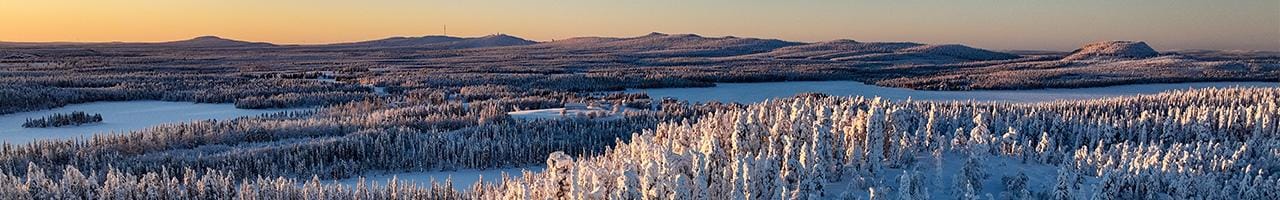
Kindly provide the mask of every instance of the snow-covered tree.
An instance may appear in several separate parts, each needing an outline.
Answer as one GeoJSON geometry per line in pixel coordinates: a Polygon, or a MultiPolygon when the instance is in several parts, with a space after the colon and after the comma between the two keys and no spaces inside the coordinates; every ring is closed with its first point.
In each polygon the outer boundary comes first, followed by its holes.
{"type": "Polygon", "coordinates": [[[550,192],[555,199],[571,199],[574,185],[574,168],[573,159],[562,152],[553,152],[547,159],[547,175],[550,177],[548,185],[554,186],[550,192]]]}
{"type": "Polygon", "coordinates": [[[903,200],[930,199],[929,193],[922,177],[914,172],[905,172],[900,176],[899,180],[898,199],[903,200]]]}
{"type": "Polygon", "coordinates": [[[1059,169],[1056,181],[1052,189],[1052,193],[1050,194],[1050,198],[1056,200],[1074,200],[1076,196],[1075,189],[1078,187],[1074,184],[1076,183],[1074,175],[1067,169],[1059,169]]]}
{"type": "Polygon", "coordinates": [[[1004,192],[1002,192],[1002,196],[1006,199],[1021,200],[1030,199],[1032,198],[1031,193],[1028,188],[1028,178],[1024,172],[1020,171],[1015,175],[1013,176],[1002,177],[1002,181],[1004,184],[1004,192]]]}
{"type": "Polygon", "coordinates": [[[969,196],[966,192],[975,192],[973,195],[977,195],[976,191],[980,191],[983,187],[982,182],[986,175],[976,156],[970,156],[966,158],[961,169],[956,175],[956,187],[958,190],[957,196],[969,196]],[[973,191],[965,191],[967,190],[975,190],[973,191]]]}

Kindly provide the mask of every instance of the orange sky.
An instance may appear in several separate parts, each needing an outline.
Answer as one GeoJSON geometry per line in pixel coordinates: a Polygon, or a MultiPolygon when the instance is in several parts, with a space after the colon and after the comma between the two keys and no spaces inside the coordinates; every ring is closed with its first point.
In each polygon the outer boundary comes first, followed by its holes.
{"type": "Polygon", "coordinates": [[[203,35],[214,35],[236,39],[284,44],[348,42],[398,36],[438,35],[447,23],[450,35],[478,36],[501,32],[535,40],[547,40],[581,36],[638,36],[649,32],[694,33],[712,36],[732,35],[802,41],[819,41],[844,38],[867,41],[914,41],[932,43],[959,43],[994,49],[1038,49],[1069,50],[1088,42],[1102,40],[1145,40],[1158,49],[1178,49],[1182,48],[1280,50],[1280,1],[1264,0],[1199,1],[1193,0],[1137,0],[1116,2],[1099,0],[1055,1],[1002,1],[980,0],[939,1],[817,0],[781,1],[736,0],[654,0],[638,1],[582,0],[533,1],[526,0],[484,1],[429,0],[422,1],[369,0],[363,1],[310,0],[0,0],[0,41],[164,41],[185,39],[203,35]]]}

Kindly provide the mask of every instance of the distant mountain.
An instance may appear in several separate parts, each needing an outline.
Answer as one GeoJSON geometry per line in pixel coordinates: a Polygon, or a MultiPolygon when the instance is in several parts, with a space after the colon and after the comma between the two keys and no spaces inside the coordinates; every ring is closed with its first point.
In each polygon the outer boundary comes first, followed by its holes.
{"type": "Polygon", "coordinates": [[[497,34],[476,38],[468,38],[461,40],[451,42],[444,44],[452,49],[479,48],[492,47],[515,46],[538,44],[538,42],[528,40],[504,34],[497,34]]]}
{"type": "MultiPolygon", "coordinates": [[[[430,50],[461,49],[528,45],[539,43],[537,42],[503,34],[497,34],[482,37],[468,38],[445,36],[397,37],[367,41],[347,43],[312,45],[290,45],[291,47],[306,48],[408,48],[430,50]]],[[[109,42],[101,43],[35,42],[0,42],[0,47],[50,47],[54,46],[84,48],[228,48],[244,48],[279,47],[273,44],[262,42],[251,42],[228,39],[215,36],[202,36],[186,40],[163,42],[109,42]]]]}
{"type": "Polygon", "coordinates": [[[923,44],[904,42],[860,42],[853,40],[842,39],[824,42],[793,46],[781,48],[767,53],[760,54],[759,56],[788,59],[814,59],[825,60],[842,57],[856,56],[873,54],[892,53],[899,50],[913,47],[922,46],[923,44]]]}
{"type": "MultiPolygon", "coordinates": [[[[815,43],[792,42],[774,39],[744,38],[731,36],[721,37],[706,37],[694,34],[665,34],[656,32],[640,36],[623,38],[603,37],[580,37],[541,43],[509,35],[499,34],[477,37],[430,36],[410,37],[395,37],[359,42],[313,45],[290,45],[299,48],[344,49],[391,49],[438,50],[488,48],[504,47],[495,50],[499,53],[571,53],[575,55],[598,54],[625,60],[686,57],[704,59],[699,62],[713,62],[705,59],[719,57],[733,58],[805,60],[814,61],[850,61],[898,64],[942,64],[979,61],[993,61],[1017,59],[1022,56],[1009,53],[982,49],[956,44],[926,44],[907,42],[863,42],[852,40],[837,40],[815,43]]],[[[60,42],[42,43],[0,42],[0,47],[52,46],[82,48],[253,48],[277,46],[269,43],[240,41],[211,36],[203,36],[187,40],[151,43],[76,43],[60,42]]],[[[1105,41],[1088,44],[1063,57],[1064,61],[1080,61],[1154,58],[1160,55],[1143,41],[1105,41]]],[[[1047,54],[1042,56],[1056,57],[1061,55],[1047,54]]],[[[1026,55],[1031,58],[1042,55],[1026,55]]]]}
{"type": "Polygon", "coordinates": [[[1160,54],[1144,42],[1138,41],[1105,41],[1087,44],[1083,47],[1074,51],[1063,60],[1106,59],[1135,59],[1156,57],[1160,54]]]}
{"type": "Polygon", "coordinates": [[[976,61],[1005,60],[1019,58],[1019,56],[1013,54],[998,52],[975,48],[963,45],[955,44],[944,44],[940,45],[924,45],[900,50],[899,52],[907,52],[949,57],[967,60],[976,61]]]}
{"type": "Polygon", "coordinates": [[[784,47],[804,44],[773,39],[743,38],[735,37],[705,37],[693,34],[673,34],[651,33],[643,36],[627,38],[617,38],[595,37],[574,38],[535,45],[530,48],[550,48],[566,50],[591,51],[618,53],[632,53],[637,56],[648,57],[675,56],[728,56],[741,55],[765,52],[784,47]]]}
{"type": "Polygon", "coordinates": [[[270,43],[260,42],[251,42],[227,39],[215,36],[201,36],[192,39],[166,42],[102,42],[98,43],[84,42],[85,43],[77,42],[0,42],[0,47],[60,47],[83,48],[233,48],[256,47],[272,47],[276,45],[270,43]]]}
{"type": "Polygon", "coordinates": [[[404,48],[427,49],[457,49],[480,48],[495,47],[516,46],[537,44],[537,42],[503,34],[497,34],[481,37],[465,38],[446,36],[399,37],[395,37],[383,39],[359,42],[322,45],[318,46],[325,47],[362,48],[404,48]]]}
{"type": "Polygon", "coordinates": [[[956,44],[931,45],[906,42],[860,42],[852,40],[834,40],[831,41],[780,48],[771,52],[759,54],[754,56],[784,59],[803,59],[849,61],[869,61],[915,63],[941,63],[971,61],[1005,60],[1019,58],[1017,55],[980,49],[956,44]]]}
{"type": "Polygon", "coordinates": [[[153,43],[126,43],[121,45],[123,45],[153,46],[179,48],[220,48],[243,47],[268,47],[275,46],[274,44],[262,42],[251,42],[227,39],[215,36],[202,36],[187,40],[153,43]]]}
{"type": "MultiPolygon", "coordinates": [[[[1182,51],[1162,55],[1143,42],[1137,41],[1103,41],[1087,44],[1065,56],[1048,54],[1039,58],[1025,61],[986,63],[978,62],[965,70],[919,77],[906,77],[881,81],[877,84],[916,88],[937,88],[982,89],[1015,89],[1057,87],[1090,87],[1094,86],[1149,82],[1244,80],[1258,80],[1262,77],[1275,76],[1274,71],[1280,68],[1274,61],[1280,54],[1267,54],[1266,52],[1212,51],[1182,51]]],[[[970,49],[962,52],[975,52],[970,49]]]]}
{"type": "Polygon", "coordinates": [[[330,44],[337,46],[381,46],[385,47],[400,46],[417,46],[447,42],[451,42],[463,40],[463,38],[447,36],[424,36],[420,37],[394,37],[383,39],[358,42],[348,43],[330,44]]]}

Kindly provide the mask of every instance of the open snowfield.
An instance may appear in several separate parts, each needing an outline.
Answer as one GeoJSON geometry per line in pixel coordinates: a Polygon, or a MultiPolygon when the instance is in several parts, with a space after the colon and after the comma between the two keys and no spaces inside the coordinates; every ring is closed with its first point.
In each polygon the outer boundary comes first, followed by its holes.
{"type": "Polygon", "coordinates": [[[885,87],[869,85],[854,81],[799,81],[793,82],[745,83],[718,83],[716,87],[696,88],[628,89],[628,93],[645,92],[653,99],[668,97],[695,102],[719,101],[724,102],[755,103],[770,99],[790,97],[803,92],[816,92],[836,96],[852,96],[881,97],[893,100],[903,100],[907,99],[937,101],[965,101],[1040,102],[1062,100],[1074,100],[1156,93],[1173,90],[1183,90],[1192,88],[1253,87],[1280,87],[1280,83],[1272,82],[1216,82],[1157,84],[1142,84],[1087,88],[1058,89],[1014,90],[948,91],[932,91],[885,87]]]}
{"type": "MultiPolygon", "coordinates": [[[[371,88],[374,92],[376,94],[380,96],[385,96],[388,94],[385,89],[387,89],[385,87],[381,87],[372,85],[364,85],[367,87],[371,88]]],[[[343,84],[347,82],[342,81],[338,81],[334,78],[330,77],[322,77],[324,76],[317,78],[316,80],[323,82],[332,83],[336,83],[343,84]]]]}
{"type": "Polygon", "coordinates": [[[95,134],[118,132],[124,132],[141,129],[159,124],[211,119],[230,119],[238,117],[285,111],[284,109],[268,109],[260,110],[235,108],[234,104],[201,104],[186,102],[148,101],[125,101],[123,102],[99,102],[80,104],[74,104],[53,109],[0,115],[0,141],[12,144],[20,144],[39,139],[72,138],[88,137],[95,134]],[[24,128],[20,125],[28,118],[32,119],[48,116],[55,113],[70,113],[75,111],[100,114],[104,117],[102,122],[80,126],[72,126],[49,128],[24,128]]]}
{"type": "Polygon", "coordinates": [[[571,109],[567,111],[562,115],[561,112],[566,108],[547,108],[549,109],[525,110],[508,112],[507,114],[516,119],[530,120],[545,119],[556,119],[572,117],[585,117],[593,113],[602,116],[594,119],[605,120],[620,119],[621,115],[610,114],[610,110],[595,108],[584,110],[577,110],[571,109]]]}
{"type": "MultiPolygon", "coordinates": [[[[507,114],[516,119],[555,119],[565,117],[575,116],[587,113],[592,111],[586,110],[574,110],[564,111],[566,108],[551,108],[547,109],[525,110],[508,112],[507,114]],[[566,112],[562,116],[561,112],[566,112]]],[[[597,110],[603,112],[608,112],[603,110],[597,110]]]]}
{"type": "MultiPolygon", "coordinates": [[[[384,185],[394,178],[400,183],[425,184],[429,184],[433,180],[443,182],[447,179],[451,180],[455,189],[460,190],[466,190],[473,184],[483,178],[483,181],[492,183],[501,181],[503,172],[514,178],[522,176],[522,171],[527,170],[533,173],[537,173],[541,172],[546,168],[543,166],[532,166],[523,168],[507,168],[480,170],[474,169],[465,169],[454,171],[409,172],[397,173],[385,173],[364,177],[365,184],[373,184],[384,185]]],[[[336,182],[349,186],[354,186],[360,182],[360,178],[341,179],[336,182]]]]}

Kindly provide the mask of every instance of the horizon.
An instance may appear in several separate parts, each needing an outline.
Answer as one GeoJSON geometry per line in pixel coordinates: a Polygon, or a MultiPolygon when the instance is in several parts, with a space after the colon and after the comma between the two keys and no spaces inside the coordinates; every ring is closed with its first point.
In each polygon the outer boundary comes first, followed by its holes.
{"type": "MultiPolygon", "coordinates": [[[[454,35],[419,35],[415,36],[409,35],[388,36],[380,38],[354,41],[342,41],[327,43],[277,43],[266,41],[259,41],[245,40],[214,35],[205,35],[193,36],[185,39],[154,41],[41,41],[8,41],[0,40],[0,42],[37,44],[42,43],[52,44],[57,43],[87,44],[130,43],[155,43],[187,41],[207,37],[211,37],[226,40],[257,43],[266,43],[279,46],[293,46],[326,45],[340,44],[372,41],[396,38],[444,37],[449,37],[466,39],[471,38],[479,38],[500,35],[504,35],[532,41],[540,43],[579,38],[603,37],[604,38],[634,38],[646,36],[650,34],[661,34],[670,35],[691,34],[706,38],[717,38],[730,37],[764,39],[773,39],[790,42],[811,43],[818,43],[839,40],[853,40],[859,42],[916,42],[914,41],[873,41],[859,40],[848,38],[843,38],[820,41],[798,41],[774,38],[766,38],[746,37],[730,35],[718,36],[712,36],[694,33],[673,33],[652,32],[644,34],[631,36],[579,36],[553,40],[535,40],[511,34],[501,33],[497,33],[485,35],[464,36],[454,35]]],[[[1109,41],[1125,41],[1123,40],[1101,40],[1079,44],[1081,46],[1074,49],[992,49],[990,50],[1009,51],[1041,51],[1064,52],[1072,51],[1091,43],[1109,41]]],[[[1193,48],[1171,49],[1162,49],[1145,41],[1135,40],[1131,40],[1146,43],[1156,50],[1161,51],[1194,50],[1215,50],[1232,51],[1241,49],[1201,49],[1193,48]]],[[[924,43],[927,44],[957,44],[969,46],[982,49],[989,49],[983,47],[960,43],[947,43],[924,43]]],[[[1265,50],[1242,50],[1245,51],[1276,52],[1280,52],[1280,50],[1265,50]]]]}
{"type": "Polygon", "coordinates": [[[961,44],[989,49],[1016,50],[1071,50],[1091,42],[1117,40],[1145,41],[1155,49],[1280,50],[1280,12],[1273,12],[1280,2],[1260,0],[1220,2],[1170,1],[1109,2],[1101,1],[1043,2],[1003,2],[969,1],[937,3],[919,2],[865,2],[819,1],[780,3],[776,2],[698,1],[595,2],[589,1],[528,2],[520,1],[484,2],[453,2],[441,1],[413,2],[386,0],[367,2],[314,1],[192,1],[172,2],[156,0],[126,1],[78,1],[74,0],[28,1],[0,0],[0,19],[42,19],[5,21],[7,28],[0,31],[0,42],[158,42],[183,40],[206,35],[239,40],[280,44],[326,44],[374,40],[392,37],[415,37],[445,34],[444,26],[448,26],[448,35],[472,37],[501,33],[536,41],[560,40],[575,37],[636,37],[650,32],[690,33],[711,37],[730,36],[775,39],[808,43],[844,39],[863,41],[903,41],[938,44],[961,44]]]}

